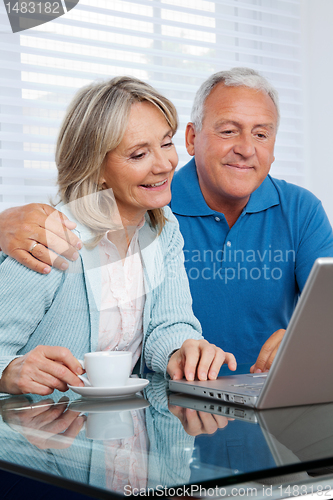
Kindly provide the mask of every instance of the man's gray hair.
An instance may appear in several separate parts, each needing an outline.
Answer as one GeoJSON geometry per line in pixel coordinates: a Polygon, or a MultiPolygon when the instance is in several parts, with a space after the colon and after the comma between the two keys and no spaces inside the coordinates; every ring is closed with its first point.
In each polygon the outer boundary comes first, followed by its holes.
{"type": "Polygon", "coordinates": [[[242,86],[258,90],[267,93],[272,100],[276,108],[278,117],[278,121],[277,125],[279,125],[280,117],[278,91],[269,83],[270,82],[256,71],[250,68],[236,67],[227,71],[221,71],[210,76],[200,87],[195,96],[191,113],[191,120],[197,130],[201,131],[204,114],[204,106],[207,98],[213,89],[218,83],[222,83],[226,86],[242,86]]]}

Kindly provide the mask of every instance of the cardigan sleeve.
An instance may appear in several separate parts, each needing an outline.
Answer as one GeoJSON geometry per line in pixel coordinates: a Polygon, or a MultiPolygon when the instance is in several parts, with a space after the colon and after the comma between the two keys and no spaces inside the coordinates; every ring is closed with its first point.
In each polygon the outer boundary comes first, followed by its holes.
{"type": "Polygon", "coordinates": [[[51,305],[54,296],[61,282],[64,278],[64,274],[53,268],[49,275],[42,275],[27,268],[20,264],[10,257],[6,257],[2,262],[0,266],[0,378],[3,371],[25,345],[28,341],[30,336],[34,331],[51,305]]]}
{"type": "Polygon", "coordinates": [[[168,207],[166,215],[168,220],[159,238],[160,247],[163,255],[161,262],[163,266],[163,279],[159,285],[152,290],[152,304],[149,324],[144,347],[144,354],[147,367],[154,371],[161,372],[165,375],[168,362],[172,352],[180,348],[184,341],[188,339],[202,339],[201,327],[192,310],[192,299],[190,293],[188,280],[184,266],[183,239],[179,229],[178,222],[168,207]]]}

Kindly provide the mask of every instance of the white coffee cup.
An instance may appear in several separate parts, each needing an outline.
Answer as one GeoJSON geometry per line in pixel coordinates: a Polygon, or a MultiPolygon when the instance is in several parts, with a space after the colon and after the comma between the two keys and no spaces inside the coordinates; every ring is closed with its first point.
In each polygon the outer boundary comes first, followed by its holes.
{"type": "Polygon", "coordinates": [[[92,386],[97,387],[121,387],[127,384],[131,373],[132,361],[132,353],[127,351],[96,351],[98,352],[86,353],[84,357],[84,367],[86,371],[86,374],[92,386]]]}

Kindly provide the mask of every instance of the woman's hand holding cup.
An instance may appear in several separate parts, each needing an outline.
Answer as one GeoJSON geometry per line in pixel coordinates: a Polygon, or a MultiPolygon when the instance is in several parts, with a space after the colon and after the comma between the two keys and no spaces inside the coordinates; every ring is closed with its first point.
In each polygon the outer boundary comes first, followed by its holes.
{"type": "Polygon", "coordinates": [[[83,382],[78,378],[77,374],[81,375],[83,371],[82,367],[78,360],[73,356],[69,349],[62,347],[40,345],[31,351],[24,355],[14,359],[6,368],[3,373],[0,383],[0,392],[15,394],[23,394],[32,393],[42,395],[49,395],[56,389],[62,392],[68,391],[68,385],[79,386],[84,386],[83,382]]]}

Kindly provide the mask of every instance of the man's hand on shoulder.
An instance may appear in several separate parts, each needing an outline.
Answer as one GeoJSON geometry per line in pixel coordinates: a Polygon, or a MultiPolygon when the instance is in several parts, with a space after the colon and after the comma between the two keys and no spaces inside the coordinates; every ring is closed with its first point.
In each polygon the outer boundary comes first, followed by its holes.
{"type": "Polygon", "coordinates": [[[75,228],[76,224],[68,220],[67,217],[48,205],[44,204],[31,204],[20,207],[10,208],[0,214],[0,246],[4,253],[10,256],[25,266],[44,275],[51,271],[51,265],[64,271],[68,266],[67,261],[58,256],[60,255],[70,260],[76,260],[78,256],[77,250],[82,248],[82,243],[78,238],[71,230],[75,228]]]}
{"type": "Polygon", "coordinates": [[[286,330],[282,329],[279,329],[270,336],[264,344],[260,352],[255,364],[250,368],[250,372],[253,373],[267,372],[271,367],[273,361],[286,330]]]}

